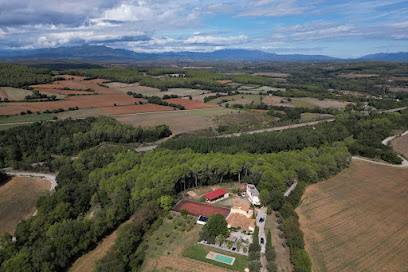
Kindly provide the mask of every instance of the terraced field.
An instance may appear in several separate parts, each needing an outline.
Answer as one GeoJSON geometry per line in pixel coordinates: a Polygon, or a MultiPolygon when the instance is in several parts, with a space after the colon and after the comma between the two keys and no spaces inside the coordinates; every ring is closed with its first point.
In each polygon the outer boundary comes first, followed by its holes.
{"type": "Polygon", "coordinates": [[[305,239],[305,246],[312,259],[313,271],[323,272],[328,271],[407,271],[408,265],[408,215],[407,211],[408,201],[408,169],[404,169],[378,165],[367,162],[353,160],[351,167],[326,181],[309,186],[303,196],[301,205],[297,209],[299,220],[305,239]]]}

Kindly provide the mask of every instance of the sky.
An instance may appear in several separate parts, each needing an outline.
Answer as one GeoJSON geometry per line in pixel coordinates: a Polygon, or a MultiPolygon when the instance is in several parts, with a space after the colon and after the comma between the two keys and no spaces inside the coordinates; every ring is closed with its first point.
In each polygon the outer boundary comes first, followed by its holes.
{"type": "Polygon", "coordinates": [[[140,52],[196,51],[202,52],[230,48],[256,49],[281,54],[320,54],[338,57],[356,57],[371,53],[408,51],[408,1],[394,0],[325,0],[202,0],[175,0],[171,1],[155,0],[0,0],[0,49],[30,49],[81,45],[85,44],[104,45],[114,48],[122,48],[140,52]]]}

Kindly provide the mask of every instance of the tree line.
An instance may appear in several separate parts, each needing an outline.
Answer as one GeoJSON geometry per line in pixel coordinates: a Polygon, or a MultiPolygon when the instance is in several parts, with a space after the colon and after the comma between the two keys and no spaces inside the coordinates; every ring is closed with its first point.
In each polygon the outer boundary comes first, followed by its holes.
{"type": "Polygon", "coordinates": [[[251,153],[267,153],[278,152],[286,150],[297,150],[312,146],[317,147],[325,144],[348,139],[347,143],[352,154],[359,155],[371,158],[378,158],[393,163],[400,163],[401,159],[394,153],[390,147],[382,144],[382,140],[392,134],[394,130],[403,129],[408,129],[408,110],[401,113],[381,114],[375,114],[367,116],[359,113],[348,113],[337,115],[336,121],[317,125],[312,128],[308,127],[299,128],[275,132],[269,132],[254,134],[246,134],[236,137],[214,137],[210,138],[191,135],[183,135],[172,139],[162,144],[163,148],[174,150],[189,148],[199,153],[220,152],[232,154],[244,151],[251,153]]]}
{"type": "Polygon", "coordinates": [[[47,83],[52,81],[52,76],[49,70],[36,68],[32,68],[27,66],[14,64],[10,64],[0,63],[0,87],[6,86],[13,87],[24,87],[29,85],[47,83]]]}
{"type": "Polygon", "coordinates": [[[121,124],[112,118],[104,117],[98,118],[89,118],[77,120],[68,119],[54,122],[41,122],[25,126],[16,127],[0,132],[0,141],[2,144],[0,148],[0,168],[8,167],[19,168],[31,168],[32,163],[49,163],[53,160],[55,155],[73,155],[80,151],[105,142],[112,143],[138,143],[155,141],[171,135],[170,129],[166,126],[159,126],[147,129],[139,128],[121,124]]]}

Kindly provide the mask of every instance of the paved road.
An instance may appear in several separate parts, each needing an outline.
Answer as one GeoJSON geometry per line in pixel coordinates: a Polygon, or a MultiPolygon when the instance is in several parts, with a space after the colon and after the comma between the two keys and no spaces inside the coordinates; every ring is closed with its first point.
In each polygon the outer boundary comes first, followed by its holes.
{"type": "Polygon", "coordinates": [[[242,132],[230,134],[220,135],[216,137],[219,138],[223,138],[236,137],[247,134],[254,134],[266,132],[280,131],[290,129],[308,126],[311,126],[327,122],[331,122],[335,120],[334,118],[329,118],[331,119],[326,119],[317,121],[301,123],[277,127],[268,128],[244,132],[242,132]]]}
{"type": "Polygon", "coordinates": [[[24,171],[20,171],[9,169],[3,169],[6,174],[16,176],[36,177],[41,177],[45,178],[50,181],[51,184],[50,191],[54,191],[57,185],[56,179],[56,175],[54,174],[46,173],[30,172],[24,171]]]}
{"type": "Polygon", "coordinates": [[[265,253],[266,236],[265,231],[265,222],[267,214],[267,212],[266,214],[267,208],[265,207],[260,207],[257,212],[256,223],[259,229],[259,242],[261,246],[261,253],[265,253]],[[261,217],[262,218],[264,219],[262,223],[258,221],[261,217]],[[261,237],[262,238],[264,239],[264,243],[262,245],[261,241],[261,237]]]}

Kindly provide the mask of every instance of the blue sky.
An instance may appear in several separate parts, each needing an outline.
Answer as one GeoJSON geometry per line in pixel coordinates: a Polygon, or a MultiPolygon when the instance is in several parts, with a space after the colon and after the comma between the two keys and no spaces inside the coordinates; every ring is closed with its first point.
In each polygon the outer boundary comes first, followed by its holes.
{"type": "Polygon", "coordinates": [[[256,49],[283,54],[287,53],[320,54],[341,57],[355,57],[370,53],[408,51],[408,1],[394,0],[364,0],[360,1],[316,0],[303,1],[289,0],[185,0],[175,1],[153,0],[66,0],[62,1],[50,0],[0,0],[0,49],[14,49],[37,48],[91,44],[97,44],[143,52],[184,51],[210,51],[227,48],[239,48],[256,49]]]}

